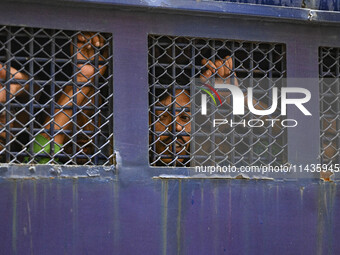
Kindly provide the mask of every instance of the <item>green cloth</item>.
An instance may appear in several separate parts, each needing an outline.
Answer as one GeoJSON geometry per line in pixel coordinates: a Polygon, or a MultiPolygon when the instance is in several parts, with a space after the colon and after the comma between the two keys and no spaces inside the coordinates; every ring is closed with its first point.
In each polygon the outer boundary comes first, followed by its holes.
{"type": "MultiPolygon", "coordinates": [[[[51,148],[50,140],[43,136],[43,135],[40,134],[36,136],[35,139],[33,146],[33,152],[36,154],[40,152],[41,153],[42,151],[48,154],[50,154],[50,146],[51,148]]],[[[50,160],[50,158],[44,157],[37,159],[38,164],[47,164],[50,160]]],[[[56,143],[54,143],[54,151],[55,155],[58,151],[59,152],[63,145],[60,145],[56,143]]],[[[56,161],[58,160],[57,158],[56,161]]]]}
{"type": "MultiPolygon", "coordinates": [[[[35,139],[33,146],[33,151],[34,153],[38,153],[42,150],[45,152],[49,154],[50,152],[50,140],[44,137],[44,136],[40,134],[36,136],[35,139]]],[[[54,153],[55,153],[59,152],[62,146],[56,143],[54,143],[54,153]]]]}

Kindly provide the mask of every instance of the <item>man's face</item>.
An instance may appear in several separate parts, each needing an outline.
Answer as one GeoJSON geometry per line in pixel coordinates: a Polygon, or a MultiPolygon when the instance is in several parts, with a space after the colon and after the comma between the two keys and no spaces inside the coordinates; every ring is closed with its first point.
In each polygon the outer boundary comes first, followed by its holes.
{"type": "Polygon", "coordinates": [[[161,161],[167,164],[172,163],[182,163],[186,159],[181,156],[190,154],[189,148],[190,144],[191,120],[190,103],[190,99],[188,91],[182,90],[176,90],[176,98],[169,96],[160,101],[160,103],[156,105],[164,107],[168,110],[156,110],[156,122],[154,126],[156,132],[160,132],[165,133],[155,137],[155,141],[156,153],[159,155],[163,155],[166,157],[161,157],[161,161]],[[176,107],[175,116],[173,116],[173,107],[176,107]]]}

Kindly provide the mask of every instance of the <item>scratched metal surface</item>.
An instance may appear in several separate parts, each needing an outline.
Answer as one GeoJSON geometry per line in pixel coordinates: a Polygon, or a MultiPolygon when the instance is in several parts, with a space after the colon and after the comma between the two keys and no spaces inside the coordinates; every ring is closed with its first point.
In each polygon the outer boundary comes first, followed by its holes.
{"type": "MultiPolygon", "coordinates": [[[[318,46],[340,47],[338,24],[322,24],[322,20],[332,20],[334,16],[323,13],[319,23],[309,22],[307,11],[292,11],[294,19],[306,21],[302,23],[294,23],[279,18],[271,20],[221,12],[217,19],[215,13],[167,13],[162,9],[138,10],[100,6],[91,8],[47,2],[43,5],[25,1],[19,4],[7,2],[2,4],[4,11],[0,17],[0,24],[53,28],[111,32],[113,36],[114,54],[114,127],[117,168],[40,166],[33,168],[23,165],[0,167],[0,254],[190,254],[340,254],[340,244],[336,239],[339,234],[339,197],[337,175],[334,182],[322,182],[316,174],[299,173],[280,176],[265,176],[274,180],[236,180],[234,175],[222,180],[197,178],[193,169],[185,168],[153,168],[148,166],[148,114],[147,37],[148,33],[200,37],[258,41],[281,42],[287,45],[287,72],[291,77],[318,78],[318,46]]],[[[313,97],[307,106],[314,116],[307,120],[303,119],[301,126],[288,134],[289,162],[293,164],[317,163],[320,144],[319,112],[318,95],[313,97]]],[[[268,11],[273,16],[289,15],[288,9],[264,9],[263,16],[268,11]]],[[[313,96],[319,93],[318,82],[313,81],[300,85],[309,88],[313,96]]],[[[290,117],[302,120],[301,113],[290,109],[290,117]]],[[[250,9],[260,17],[257,9],[250,9]]]]}
{"type": "Polygon", "coordinates": [[[340,254],[340,245],[336,238],[340,233],[339,227],[339,189],[335,183],[310,182],[286,182],[235,180],[151,180],[139,183],[131,183],[123,185],[116,181],[83,179],[73,180],[8,180],[0,182],[0,190],[2,198],[0,202],[1,210],[0,224],[1,228],[0,254],[203,254],[340,254]]]}

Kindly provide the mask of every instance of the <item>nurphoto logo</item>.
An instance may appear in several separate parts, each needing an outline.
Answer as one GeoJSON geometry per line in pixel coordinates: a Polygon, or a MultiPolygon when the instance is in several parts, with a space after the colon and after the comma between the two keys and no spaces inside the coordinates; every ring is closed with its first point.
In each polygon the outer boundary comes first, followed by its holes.
{"type": "MultiPolygon", "coordinates": [[[[207,115],[207,94],[212,99],[216,107],[218,107],[222,105],[221,97],[217,90],[229,91],[232,97],[232,111],[233,115],[241,116],[245,114],[245,102],[246,100],[249,111],[253,114],[259,116],[267,116],[274,113],[277,110],[279,98],[281,102],[280,109],[281,110],[280,115],[285,116],[287,115],[287,105],[293,105],[299,109],[305,116],[310,116],[312,115],[304,105],[311,99],[311,95],[310,91],[304,88],[294,87],[281,87],[279,96],[279,90],[277,87],[273,87],[270,92],[271,97],[270,99],[272,103],[267,109],[256,109],[254,102],[256,102],[253,97],[254,93],[254,88],[247,88],[246,96],[243,92],[240,87],[236,86],[236,85],[216,83],[215,88],[208,84],[204,84],[204,87],[199,89],[206,93],[201,93],[201,115],[207,115]],[[292,96],[300,95],[296,97],[292,97],[292,96]],[[215,96],[219,103],[218,105],[215,96]]],[[[276,122],[280,121],[282,126],[287,127],[295,127],[299,123],[294,119],[251,119],[246,121],[245,118],[241,121],[236,122],[232,120],[224,119],[214,119],[213,124],[214,127],[218,125],[226,124],[230,124],[230,126],[243,125],[245,128],[247,123],[249,127],[260,127],[264,126],[265,121],[270,123],[273,127],[276,122]]]]}

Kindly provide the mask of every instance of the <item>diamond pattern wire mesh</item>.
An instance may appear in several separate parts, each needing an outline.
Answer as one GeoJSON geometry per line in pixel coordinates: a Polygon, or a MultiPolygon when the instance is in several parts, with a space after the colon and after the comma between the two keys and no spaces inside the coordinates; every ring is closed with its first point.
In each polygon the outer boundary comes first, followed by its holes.
{"type": "Polygon", "coordinates": [[[339,81],[340,75],[340,48],[319,47],[319,67],[320,89],[320,109],[321,137],[320,135],[321,152],[320,156],[322,164],[338,164],[340,161],[340,109],[340,94],[339,89],[340,85],[339,81]]]}
{"type": "Polygon", "coordinates": [[[107,165],[112,164],[113,157],[112,106],[112,59],[111,34],[101,33],[18,27],[0,26],[0,102],[1,106],[0,115],[0,163],[19,163],[42,164],[51,163],[67,165],[81,164],[88,165],[107,165]]]}
{"type": "Polygon", "coordinates": [[[226,91],[218,90],[222,102],[221,106],[217,107],[210,96],[207,103],[207,116],[201,116],[201,105],[202,85],[209,84],[213,87],[219,82],[236,85],[246,94],[247,88],[253,88],[254,105],[257,110],[266,109],[272,104],[272,90],[274,86],[279,88],[285,85],[286,67],[286,60],[285,45],[277,43],[267,43],[240,41],[166,36],[158,35],[149,35],[148,41],[149,57],[148,63],[149,71],[149,160],[151,166],[176,166],[233,165],[237,166],[246,165],[253,165],[284,164],[287,160],[287,149],[286,128],[281,126],[280,121],[268,122],[264,119],[280,119],[280,96],[277,110],[271,115],[263,118],[253,115],[246,106],[245,116],[236,116],[232,114],[232,96],[226,91]],[[259,119],[264,121],[263,127],[257,128],[240,125],[233,126],[227,125],[213,126],[214,119],[228,119],[228,121],[239,122],[259,119]]]}

